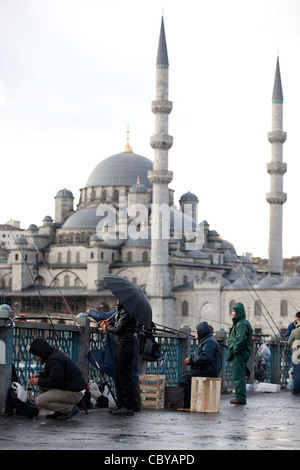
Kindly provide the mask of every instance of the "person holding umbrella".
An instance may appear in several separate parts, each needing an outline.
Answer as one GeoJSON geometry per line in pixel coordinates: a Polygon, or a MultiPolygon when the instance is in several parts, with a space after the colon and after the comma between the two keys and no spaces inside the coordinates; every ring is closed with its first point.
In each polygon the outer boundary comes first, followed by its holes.
{"type": "Polygon", "coordinates": [[[99,325],[103,330],[116,335],[116,352],[114,362],[114,380],[116,389],[117,403],[117,409],[111,412],[115,415],[126,415],[130,416],[134,415],[134,393],[135,389],[132,376],[132,365],[135,353],[135,348],[139,324],[144,326],[150,329],[152,322],[152,311],[150,303],[143,291],[144,288],[141,289],[126,278],[112,275],[103,276],[106,284],[118,301],[118,307],[116,312],[110,318],[99,323],[99,325]],[[109,321],[115,316],[115,323],[113,324],[109,321]]]}
{"type": "Polygon", "coordinates": [[[116,351],[114,361],[114,379],[116,390],[117,406],[112,412],[113,415],[119,415],[134,416],[134,411],[135,397],[134,393],[135,389],[132,376],[132,365],[134,358],[138,327],[138,321],[119,301],[116,314],[114,316],[114,324],[109,322],[108,320],[104,320],[99,323],[100,328],[109,333],[116,335],[116,351]]]}

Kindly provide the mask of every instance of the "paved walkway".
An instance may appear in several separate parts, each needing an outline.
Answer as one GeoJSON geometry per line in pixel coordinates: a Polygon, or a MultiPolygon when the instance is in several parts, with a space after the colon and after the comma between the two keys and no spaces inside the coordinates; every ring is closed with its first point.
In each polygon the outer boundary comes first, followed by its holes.
{"type": "Polygon", "coordinates": [[[273,450],[277,449],[292,450],[299,448],[300,414],[300,396],[294,396],[290,392],[282,390],[278,393],[264,393],[252,392],[248,394],[248,403],[244,406],[232,405],[228,402],[232,395],[222,395],[219,413],[210,414],[171,410],[157,410],[150,408],[144,408],[132,417],[120,417],[109,414],[106,409],[91,409],[87,415],[82,411],[69,422],[57,421],[45,419],[45,413],[40,413],[38,419],[32,420],[17,416],[0,416],[0,450],[105,450],[105,455],[111,456],[117,450],[121,452],[137,450],[170,451],[178,451],[213,450],[273,450]]]}

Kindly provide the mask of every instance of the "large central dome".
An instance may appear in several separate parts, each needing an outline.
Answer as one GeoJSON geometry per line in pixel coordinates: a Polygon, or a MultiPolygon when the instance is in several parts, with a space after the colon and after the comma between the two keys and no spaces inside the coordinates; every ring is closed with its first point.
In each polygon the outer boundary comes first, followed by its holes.
{"type": "Polygon", "coordinates": [[[129,186],[136,184],[138,176],[141,184],[151,187],[152,186],[148,178],[148,171],[153,169],[153,162],[145,157],[141,156],[130,151],[127,150],[123,152],[107,158],[100,162],[94,169],[88,179],[86,187],[109,186],[129,186]]]}

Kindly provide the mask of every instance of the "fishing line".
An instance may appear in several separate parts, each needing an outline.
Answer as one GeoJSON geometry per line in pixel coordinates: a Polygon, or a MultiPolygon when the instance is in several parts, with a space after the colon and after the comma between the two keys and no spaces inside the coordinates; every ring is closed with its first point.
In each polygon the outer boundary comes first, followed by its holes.
{"type": "Polygon", "coordinates": [[[299,310],[289,299],[285,297],[280,289],[276,289],[289,304],[297,311],[299,310]]]}
{"type": "MultiPolygon", "coordinates": [[[[250,280],[248,279],[246,274],[242,267],[240,265],[241,270],[242,270],[245,277],[248,281],[252,288],[255,293],[260,301],[262,305],[265,309],[270,318],[274,324],[278,331],[280,336],[281,336],[281,332],[275,321],[272,316],[269,312],[263,301],[262,301],[260,297],[250,280]]],[[[261,312],[261,309],[260,310],[261,312]]]]}
{"type": "Polygon", "coordinates": [[[44,299],[36,283],[32,273],[29,267],[25,257],[17,241],[12,232],[8,229],[16,245],[19,250],[22,257],[24,263],[29,273],[33,283],[33,285],[38,293],[39,297],[41,303],[43,308],[47,314],[48,318],[49,319],[54,332],[56,344],[57,347],[58,342],[57,344],[58,335],[54,325],[50,314],[44,301],[44,299]]]}
{"type": "Polygon", "coordinates": [[[73,319],[75,324],[79,330],[80,333],[93,359],[100,374],[104,380],[110,391],[115,402],[116,404],[116,399],[112,390],[108,382],[105,378],[104,374],[103,374],[99,365],[87,340],[80,327],[66,300],[57,284],[53,275],[44,258],[37,247],[33,240],[32,240],[30,236],[30,239],[44,265],[49,273],[66,307],[68,311],[71,315],[73,319]]]}
{"type": "MultiPolygon", "coordinates": [[[[229,262],[230,264],[236,273],[237,273],[243,284],[254,301],[255,301],[255,299],[250,291],[248,287],[244,282],[244,281],[241,276],[238,272],[234,267],[230,261],[229,262]]],[[[262,311],[262,310],[258,304],[258,307],[261,313],[265,319],[271,330],[275,336],[278,341],[280,342],[280,341],[272,326],[271,325],[262,311]]],[[[252,286],[252,285],[246,275],[244,273],[245,278],[247,279],[249,284],[252,286]]],[[[259,299],[259,297],[256,292],[256,296],[257,295],[259,299]]]]}

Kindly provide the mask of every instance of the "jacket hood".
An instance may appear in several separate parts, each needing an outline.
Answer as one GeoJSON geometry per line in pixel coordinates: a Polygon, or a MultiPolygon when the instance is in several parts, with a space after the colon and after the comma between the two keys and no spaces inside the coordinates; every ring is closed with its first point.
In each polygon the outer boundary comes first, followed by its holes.
{"type": "Polygon", "coordinates": [[[201,339],[211,333],[212,333],[211,329],[208,324],[208,323],[204,321],[205,322],[200,322],[200,323],[196,325],[196,329],[198,334],[198,339],[201,339]]]}
{"type": "Polygon", "coordinates": [[[44,363],[47,360],[53,350],[53,348],[47,341],[42,338],[37,338],[35,339],[34,339],[30,346],[29,352],[34,355],[39,356],[43,359],[44,363]]]}
{"type": "Polygon", "coordinates": [[[236,315],[234,319],[234,323],[240,320],[241,319],[246,318],[245,309],[243,304],[239,302],[235,304],[234,305],[232,308],[236,313],[236,315]]]}

